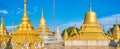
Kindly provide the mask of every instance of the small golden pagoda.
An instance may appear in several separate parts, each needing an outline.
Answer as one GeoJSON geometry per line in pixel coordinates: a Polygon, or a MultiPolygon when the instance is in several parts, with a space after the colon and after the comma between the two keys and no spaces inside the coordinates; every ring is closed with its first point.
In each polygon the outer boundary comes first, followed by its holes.
{"type": "Polygon", "coordinates": [[[69,36],[68,38],[68,33],[66,29],[64,32],[63,39],[64,41],[68,40],[69,36]]]}
{"type": "Polygon", "coordinates": [[[71,32],[70,36],[70,40],[79,40],[79,35],[76,29],[75,25],[74,25],[71,32]]]}
{"type": "Polygon", "coordinates": [[[43,39],[40,38],[38,33],[35,31],[33,26],[30,22],[30,20],[27,13],[26,6],[26,0],[24,0],[24,12],[21,22],[17,27],[17,30],[16,31],[12,33],[11,38],[12,36],[11,40],[12,46],[13,49],[37,49],[35,48],[41,49],[42,44],[43,40],[43,39]]]}
{"type": "Polygon", "coordinates": [[[114,40],[120,40],[120,29],[119,28],[117,18],[116,20],[116,24],[113,32],[112,37],[114,40]]]}
{"type": "Polygon", "coordinates": [[[42,18],[41,16],[39,27],[35,30],[41,34],[42,33],[44,35],[52,34],[51,35],[53,34],[48,27],[47,27],[45,18],[44,17],[44,12],[42,8],[42,18]]]}
{"type": "Polygon", "coordinates": [[[9,36],[6,28],[4,24],[4,19],[5,18],[1,17],[1,21],[0,30],[0,46],[4,47],[4,49],[7,45],[8,40],[9,42],[9,36]]]}
{"type": "Polygon", "coordinates": [[[85,14],[85,16],[84,23],[83,23],[79,32],[80,34],[80,39],[83,40],[102,40],[107,39],[105,36],[105,34],[102,29],[97,20],[96,13],[92,11],[92,4],[90,4],[90,11],[85,14]]]}

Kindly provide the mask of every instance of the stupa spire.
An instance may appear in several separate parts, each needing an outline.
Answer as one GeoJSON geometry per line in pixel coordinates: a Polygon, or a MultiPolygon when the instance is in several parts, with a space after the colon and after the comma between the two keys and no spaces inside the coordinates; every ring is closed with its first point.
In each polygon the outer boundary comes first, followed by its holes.
{"type": "Polygon", "coordinates": [[[42,18],[44,18],[44,9],[42,7],[42,18]]]}
{"type": "Polygon", "coordinates": [[[50,34],[53,35],[53,34],[48,27],[47,27],[45,18],[44,17],[44,12],[43,7],[41,13],[40,23],[37,29],[35,30],[41,34],[46,35],[50,34]]]}
{"type": "Polygon", "coordinates": [[[27,4],[26,0],[24,0],[24,11],[25,15],[27,13],[26,6],[26,2],[27,4]]]}
{"type": "Polygon", "coordinates": [[[90,12],[92,12],[92,4],[90,2],[90,12]]]}
{"type": "Polygon", "coordinates": [[[42,8],[42,18],[40,20],[40,25],[46,25],[46,22],[44,16],[44,10],[42,8]]]}
{"type": "Polygon", "coordinates": [[[30,22],[30,20],[28,16],[26,6],[27,0],[24,0],[24,13],[20,24],[18,25],[17,30],[28,30],[29,29],[30,30],[35,28],[33,26],[30,22]]]}
{"type": "Polygon", "coordinates": [[[23,17],[21,23],[27,24],[30,23],[30,19],[28,17],[27,10],[27,6],[26,8],[27,4],[26,6],[27,0],[24,0],[24,12],[23,17]]]}
{"type": "Polygon", "coordinates": [[[118,31],[119,29],[119,27],[117,18],[116,17],[116,21],[115,30],[118,31]]]}

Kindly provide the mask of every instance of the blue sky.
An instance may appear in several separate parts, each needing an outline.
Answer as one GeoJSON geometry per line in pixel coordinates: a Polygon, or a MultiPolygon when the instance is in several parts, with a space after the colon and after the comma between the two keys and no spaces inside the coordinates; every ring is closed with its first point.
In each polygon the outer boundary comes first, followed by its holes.
{"type": "MultiPolygon", "coordinates": [[[[77,27],[81,27],[80,26],[83,22],[84,17],[86,12],[89,11],[89,4],[92,3],[93,11],[97,13],[97,17],[99,22],[101,25],[105,25],[105,29],[108,30],[108,28],[112,27],[112,26],[115,22],[115,18],[120,18],[120,0],[55,0],[55,17],[53,17],[53,0],[27,0],[27,8],[28,14],[32,24],[33,24],[35,28],[38,27],[41,16],[41,11],[43,7],[44,9],[44,14],[47,24],[47,25],[52,31],[53,23],[54,21],[57,24],[59,24],[61,29],[64,28],[66,27],[64,26],[70,26],[74,24],[77,24],[77,27]]],[[[23,0],[0,0],[0,18],[3,14],[5,20],[5,24],[8,29],[9,29],[13,21],[17,26],[20,22],[23,14],[23,0]]]]}

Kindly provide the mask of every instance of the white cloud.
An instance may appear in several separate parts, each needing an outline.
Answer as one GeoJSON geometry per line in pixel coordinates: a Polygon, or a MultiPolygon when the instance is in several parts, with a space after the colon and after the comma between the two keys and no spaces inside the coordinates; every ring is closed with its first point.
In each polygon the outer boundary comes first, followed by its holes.
{"type": "MultiPolygon", "coordinates": [[[[12,26],[6,26],[8,32],[11,32],[12,26]]],[[[15,30],[17,27],[17,25],[15,25],[14,28],[15,30]]]]}
{"type": "Polygon", "coordinates": [[[23,10],[24,9],[18,8],[18,12],[17,10],[16,14],[20,14],[23,10]]]}
{"type": "MultiPolygon", "coordinates": [[[[30,11],[27,10],[28,14],[34,14],[38,11],[37,7],[33,7],[33,9],[34,10],[30,11]]],[[[18,8],[16,8],[19,10],[15,13],[19,14],[24,11],[22,10],[24,9],[18,8]]]]}
{"type": "Polygon", "coordinates": [[[120,14],[116,14],[114,15],[108,16],[98,19],[99,23],[102,25],[104,25],[104,28],[107,32],[109,29],[110,28],[114,26],[112,25],[116,23],[116,17],[118,19],[118,23],[120,23],[120,19],[118,18],[120,18],[120,14]]]}
{"type": "MultiPolygon", "coordinates": [[[[120,23],[120,19],[118,18],[120,18],[120,14],[114,14],[116,15],[106,16],[102,18],[99,18],[98,20],[99,24],[103,25],[101,27],[104,25],[104,28],[107,32],[109,29],[110,28],[114,25],[113,24],[117,23],[116,22],[116,17],[118,19],[118,23],[120,23]]],[[[83,22],[83,20],[76,22],[72,22],[60,25],[61,30],[62,32],[64,28],[69,26],[73,26],[73,24],[77,24],[76,25],[79,29],[80,27],[83,22]]]]}
{"type": "Polygon", "coordinates": [[[33,11],[28,11],[29,14],[34,14],[38,11],[37,7],[33,7],[33,11]]]}
{"type": "Polygon", "coordinates": [[[0,13],[4,14],[8,14],[8,11],[6,10],[0,10],[0,13]]]}

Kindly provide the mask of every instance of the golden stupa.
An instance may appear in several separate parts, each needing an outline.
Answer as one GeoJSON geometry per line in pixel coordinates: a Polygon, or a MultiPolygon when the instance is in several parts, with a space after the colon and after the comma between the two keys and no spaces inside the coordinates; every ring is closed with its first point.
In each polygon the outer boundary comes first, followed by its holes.
{"type": "Polygon", "coordinates": [[[117,18],[116,20],[116,24],[112,34],[112,37],[113,39],[118,41],[119,39],[120,41],[120,29],[119,28],[117,18]]]}
{"type": "Polygon", "coordinates": [[[107,39],[105,36],[105,34],[98,22],[97,20],[96,13],[92,11],[92,5],[90,3],[90,11],[85,14],[85,16],[84,23],[83,23],[79,32],[80,38],[82,40],[102,40],[107,39]]]}
{"type": "Polygon", "coordinates": [[[63,38],[64,41],[68,40],[68,33],[66,29],[65,29],[64,33],[63,38]]]}
{"type": "Polygon", "coordinates": [[[5,18],[1,17],[1,21],[0,30],[0,46],[5,47],[7,46],[7,42],[9,41],[9,36],[6,28],[4,23],[4,19],[5,18]]]}
{"type": "Polygon", "coordinates": [[[17,27],[16,31],[12,33],[11,38],[12,36],[11,40],[12,46],[13,49],[16,48],[14,49],[19,49],[23,48],[24,49],[28,48],[31,49],[35,49],[35,47],[39,48],[40,49],[42,44],[43,40],[43,39],[40,38],[38,33],[35,31],[33,26],[30,22],[30,20],[27,13],[26,6],[26,0],[24,0],[24,12],[21,22],[17,27]],[[37,44],[41,44],[41,45],[37,45],[37,44]],[[36,43],[36,47],[35,45],[36,43]]]}
{"type": "Polygon", "coordinates": [[[42,18],[41,16],[39,27],[35,30],[41,34],[46,35],[51,34],[52,35],[53,34],[48,27],[47,27],[45,18],[44,17],[44,12],[42,8],[42,18]]]}

